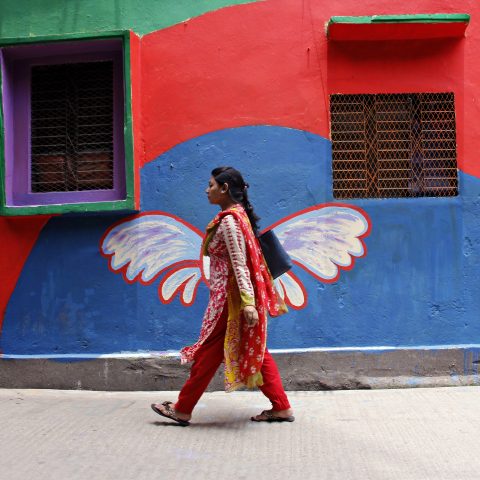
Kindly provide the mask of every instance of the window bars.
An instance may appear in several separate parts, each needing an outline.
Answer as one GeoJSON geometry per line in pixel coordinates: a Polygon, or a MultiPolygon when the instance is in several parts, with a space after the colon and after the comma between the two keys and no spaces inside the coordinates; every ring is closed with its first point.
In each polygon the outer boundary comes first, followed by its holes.
{"type": "Polygon", "coordinates": [[[414,93],[410,94],[335,94],[330,96],[332,152],[333,160],[333,189],[335,198],[373,198],[439,196],[453,196],[458,194],[454,93],[414,93]]]}
{"type": "Polygon", "coordinates": [[[31,91],[31,192],[81,191],[113,189],[113,62],[109,61],[55,65],[32,66],[31,91]]]}

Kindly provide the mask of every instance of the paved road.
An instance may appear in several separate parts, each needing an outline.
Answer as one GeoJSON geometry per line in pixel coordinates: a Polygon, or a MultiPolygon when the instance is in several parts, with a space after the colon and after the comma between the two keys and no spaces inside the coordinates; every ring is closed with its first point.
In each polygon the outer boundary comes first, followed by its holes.
{"type": "Polygon", "coordinates": [[[221,392],[207,393],[198,405],[191,427],[181,427],[155,415],[149,408],[151,402],[177,398],[173,392],[130,392],[126,393],[40,390],[0,390],[0,480],[71,480],[214,479],[267,479],[390,480],[455,480],[480,479],[479,433],[480,429],[480,386],[423,389],[316,392],[288,392],[298,419],[292,424],[259,424],[248,421],[249,416],[269,407],[260,393],[239,392],[231,394],[221,392]]]}

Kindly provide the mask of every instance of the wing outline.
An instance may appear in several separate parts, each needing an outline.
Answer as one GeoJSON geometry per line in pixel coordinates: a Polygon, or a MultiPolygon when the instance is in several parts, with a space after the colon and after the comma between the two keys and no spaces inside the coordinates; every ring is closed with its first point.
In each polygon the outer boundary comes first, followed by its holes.
{"type": "Polygon", "coordinates": [[[171,269],[161,280],[158,289],[160,301],[164,304],[168,304],[172,302],[178,293],[181,303],[186,307],[190,306],[194,303],[201,278],[201,272],[195,267],[187,267],[189,266],[178,269],[171,269]],[[180,277],[179,279],[175,277],[180,277]]]}
{"type": "MultiPolygon", "coordinates": [[[[99,243],[99,249],[102,256],[108,259],[108,268],[113,273],[120,273],[127,284],[138,282],[144,285],[150,285],[164,274],[158,285],[158,295],[163,304],[171,303],[177,295],[184,306],[190,306],[194,303],[200,282],[204,281],[208,286],[208,258],[203,257],[200,251],[204,233],[178,216],[158,210],[141,213],[126,217],[112,224],[103,234],[99,243]],[[140,241],[132,241],[136,233],[136,227],[142,234],[155,232],[155,227],[159,227],[164,236],[156,239],[147,236],[146,246],[140,241]],[[157,263],[152,249],[158,248],[160,252],[172,248],[172,241],[179,251],[157,263]],[[130,241],[134,242],[130,249],[121,250],[130,241]],[[148,260],[156,265],[150,266],[148,260]]],[[[354,267],[356,259],[367,255],[367,248],[364,240],[371,232],[371,222],[367,213],[359,207],[346,203],[330,202],[309,207],[286,216],[262,231],[274,229],[281,242],[292,257],[293,263],[323,283],[332,283],[338,280],[342,270],[348,271],[354,267]],[[301,234],[295,231],[295,227],[310,227],[310,233],[321,237],[324,243],[330,240],[342,246],[343,250],[325,259],[332,273],[327,276],[311,258],[294,248],[288,236],[294,233],[296,241],[301,234]],[[323,221],[338,227],[336,232],[317,224],[323,221]],[[347,241],[341,236],[346,235],[347,241]]],[[[296,310],[303,309],[308,302],[308,294],[302,282],[291,270],[275,281],[278,291],[288,306],[296,310]]],[[[320,247],[320,254],[326,255],[322,248],[322,243],[311,237],[316,248],[310,247],[310,254],[320,247]]]]}
{"type": "Polygon", "coordinates": [[[288,306],[295,310],[300,310],[304,308],[308,301],[308,294],[306,289],[301,280],[290,270],[276,279],[274,282],[280,296],[288,306]]]}
{"type": "Polygon", "coordinates": [[[113,273],[120,273],[126,283],[131,284],[137,282],[143,285],[150,285],[167,272],[157,288],[161,303],[170,303],[178,293],[183,306],[190,306],[194,302],[200,281],[206,281],[202,256],[200,251],[204,233],[178,216],[158,210],[136,214],[122,219],[110,226],[104,233],[99,242],[99,249],[102,256],[108,259],[108,268],[113,273]],[[187,270],[191,271],[187,279],[181,275],[187,270]],[[179,284],[174,285],[174,280],[178,278],[179,284]]]}
{"type": "MultiPolygon", "coordinates": [[[[264,231],[274,229],[280,241],[291,257],[293,263],[323,283],[333,283],[337,281],[342,270],[348,271],[354,268],[356,258],[364,258],[367,254],[367,249],[364,239],[371,233],[371,221],[367,213],[361,208],[351,204],[335,202],[321,203],[296,212],[285,217],[267,227],[264,231]],[[314,215],[310,215],[310,220],[318,220],[322,219],[327,223],[335,224],[338,219],[328,217],[329,212],[334,214],[335,210],[345,220],[348,215],[355,217],[362,225],[355,225],[358,231],[350,234],[350,245],[357,239],[357,244],[354,250],[347,248],[335,258],[328,256],[322,260],[326,263],[331,262],[330,268],[334,274],[322,274],[320,269],[308,261],[308,255],[303,255],[296,249],[292,248],[293,241],[288,241],[288,234],[304,220],[313,212],[323,212],[315,219],[314,215]]],[[[310,231],[324,235],[323,242],[327,242],[329,236],[331,241],[343,242],[325,227],[323,233],[317,224],[316,231],[310,224],[310,231]]],[[[296,232],[297,241],[299,232],[296,232]]]]}

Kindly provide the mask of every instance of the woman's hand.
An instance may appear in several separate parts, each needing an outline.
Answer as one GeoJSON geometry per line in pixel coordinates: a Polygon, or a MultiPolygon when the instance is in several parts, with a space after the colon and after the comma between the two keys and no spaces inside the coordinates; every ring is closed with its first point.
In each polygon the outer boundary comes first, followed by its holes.
{"type": "Polygon", "coordinates": [[[244,317],[249,327],[252,327],[256,325],[259,319],[258,313],[256,308],[250,305],[245,307],[243,311],[244,317]]]}

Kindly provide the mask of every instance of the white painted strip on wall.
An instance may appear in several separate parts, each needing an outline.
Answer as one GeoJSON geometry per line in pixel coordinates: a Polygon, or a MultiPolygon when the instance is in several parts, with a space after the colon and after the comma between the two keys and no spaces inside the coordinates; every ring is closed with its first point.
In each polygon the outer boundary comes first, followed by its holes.
{"type": "Polygon", "coordinates": [[[42,354],[28,355],[6,354],[0,354],[0,359],[59,359],[57,360],[66,359],[64,360],[73,359],[111,359],[134,358],[151,358],[168,357],[179,358],[181,354],[177,351],[170,352],[123,352],[107,354],[42,354]]]}
{"type": "MultiPolygon", "coordinates": [[[[429,351],[440,350],[463,349],[480,349],[480,344],[458,344],[456,345],[438,345],[406,346],[379,346],[357,347],[321,347],[303,348],[281,349],[271,349],[270,352],[276,354],[323,352],[374,352],[391,351],[414,350],[425,350],[429,351]]],[[[153,352],[121,352],[105,354],[38,354],[28,355],[6,354],[0,354],[0,359],[55,359],[59,360],[88,359],[111,359],[134,358],[180,358],[180,351],[161,351],[153,352]]]]}

